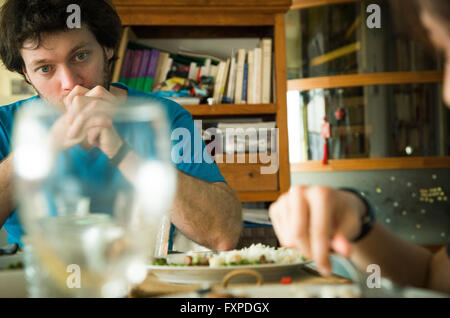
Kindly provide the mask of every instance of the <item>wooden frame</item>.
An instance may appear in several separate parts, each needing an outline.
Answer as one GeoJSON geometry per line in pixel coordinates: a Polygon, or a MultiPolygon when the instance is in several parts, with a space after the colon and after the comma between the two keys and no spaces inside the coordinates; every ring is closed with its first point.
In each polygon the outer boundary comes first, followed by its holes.
{"type": "Polygon", "coordinates": [[[345,3],[361,1],[359,0],[293,0],[292,6],[291,6],[290,10],[302,9],[314,7],[318,6],[331,5],[345,3]]]}
{"type": "Polygon", "coordinates": [[[324,89],[361,86],[374,85],[403,84],[416,83],[435,83],[442,82],[443,78],[443,72],[439,71],[423,71],[419,72],[386,72],[374,73],[330,76],[306,78],[302,79],[295,79],[287,81],[288,90],[294,90],[303,91],[320,88],[324,89]]]}
{"type": "Polygon", "coordinates": [[[224,164],[218,164],[226,179],[234,180],[240,189],[237,193],[241,201],[274,201],[282,193],[288,190],[290,186],[290,171],[288,150],[287,119],[287,97],[285,39],[285,14],[291,6],[291,0],[226,0],[112,0],[115,6],[123,25],[136,28],[138,36],[161,38],[174,38],[178,35],[191,37],[220,38],[224,36],[220,34],[224,29],[227,36],[235,32],[239,38],[262,34],[273,37],[273,55],[275,80],[273,84],[275,88],[272,104],[246,104],[200,105],[184,105],[194,118],[229,117],[272,116],[279,129],[278,140],[279,149],[283,149],[283,156],[278,159],[278,174],[274,176],[261,176],[261,180],[251,172],[255,169],[254,165],[224,164]],[[238,183],[247,173],[247,180],[254,188],[246,187],[238,183]]]}
{"type": "Polygon", "coordinates": [[[212,117],[225,116],[248,115],[275,115],[277,112],[277,104],[242,104],[238,105],[234,104],[217,104],[213,105],[181,105],[190,112],[192,116],[201,117],[212,117]]]}
{"type": "Polygon", "coordinates": [[[442,168],[450,168],[450,156],[444,156],[440,157],[401,157],[379,158],[355,159],[345,159],[329,160],[327,164],[323,165],[321,161],[309,161],[298,163],[291,163],[291,172],[320,172],[362,170],[383,170],[406,169],[442,168]]]}

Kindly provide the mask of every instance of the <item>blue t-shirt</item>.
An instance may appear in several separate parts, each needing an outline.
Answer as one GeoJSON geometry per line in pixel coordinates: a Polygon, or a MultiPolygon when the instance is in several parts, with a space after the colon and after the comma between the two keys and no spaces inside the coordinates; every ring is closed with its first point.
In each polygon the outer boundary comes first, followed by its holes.
{"type": "MultiPolygon", "coordinates": [[[[190,142],[190,152],[176,151],[175,153],[180,156],[176,158],[174,163],[177,169],[189,175],[203,180],[207,182],[226,182],[217,166],[210,158],[206,158],[205,144],[201,140],[201,148],[192,140],[183,140],[183,137],[172,133],[178,128],[187,129],[192,137],[200,135],[199,131],[191,117],[190,113],[174,101],[162,98],[130,88],[120,82],[110,84],[127,90],[129,100],[134,97],[147,99],[159,103],[165,108],[172,135],[167,137],[172,139],[172,151],[181,149],[180,144],[185,145],[190,142]],[[190,155],[190,160],[180,160],[182,155],[190,155]]],[[[92,194],[101,190],[104,199],[104,193],[110,193],[112,200],[102,199],[113,203],[115,192],[108,189],[120,188],[126,181],[117,168],[108,167],[107,158],[98,148],[93,148],[88,151],[83,150],[80,146],[75,146],[66,151],[64,155],[69,155],[77,163],[70,166],[77,170],[75,174],[89,179],[92,189],[84,189],[92,194]]],[[[10,152],[11,142],[11,136],[15,115],[18,109],[25,106],[28,102],[40,100],[39,95],[28,99],[19,101],[10,105],[0,107],[0,161],[7,157],[10,152]]],[[[22,228],[17,214],[14,210],[6,221],[4,227],[8,233],[8,242],[21,244],[22,228]]],[[[102,202],[92,202],[91,211],[104,212],[99,210],[95,205],[102,205],[102,202]]],[[[129,142],[133,145],[133,140],[129,142]]]]}

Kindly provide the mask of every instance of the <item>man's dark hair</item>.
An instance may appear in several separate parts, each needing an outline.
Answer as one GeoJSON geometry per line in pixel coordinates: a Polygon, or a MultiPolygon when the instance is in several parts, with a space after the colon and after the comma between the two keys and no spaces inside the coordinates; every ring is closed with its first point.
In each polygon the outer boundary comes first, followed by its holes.
{"type": "Polygon", "coordinates": [[[120,19],[109,0],[7,0],[1,9],[0,14],[0,57],[5,66],[8,70],[17,72],[23,75],[24,62],[20,54],[20,50],[26,40],[34,40],[38,48],[41,44],[41,38],[43,34],[51,32],[68,31],[67,20],[71,12],[67,13],[67,7],[71,4],[79,5],[81,12],[81,24],[88,27],[95,37],[99,44],[103,47],[114,49],[114,55],[110,62],[110,67],[117,58],[117,50],[119,45],[122,30],[120,19]]]}

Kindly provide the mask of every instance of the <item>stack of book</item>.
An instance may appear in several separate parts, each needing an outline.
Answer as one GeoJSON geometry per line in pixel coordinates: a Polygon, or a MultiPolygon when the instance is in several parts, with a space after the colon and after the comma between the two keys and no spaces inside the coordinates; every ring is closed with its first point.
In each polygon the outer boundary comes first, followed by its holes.
{"type": "Polygon", "coordinates": [[[146,46],[136,42],[128,42],[123,53],[123,57],[120,61],[120,71],[116,79],[132,88],[147,92],[154,92],[160,96],[170,98],[182,104],[197,104],[204,103],[213,104],[230,103],[239,104],[243,103],[254,104],[270,103],[272,90],[272,38],[263,38],[255,49],[238,49],[231,57],[224,60],[213,56],[184,51],[173,53],[146,46]]]}

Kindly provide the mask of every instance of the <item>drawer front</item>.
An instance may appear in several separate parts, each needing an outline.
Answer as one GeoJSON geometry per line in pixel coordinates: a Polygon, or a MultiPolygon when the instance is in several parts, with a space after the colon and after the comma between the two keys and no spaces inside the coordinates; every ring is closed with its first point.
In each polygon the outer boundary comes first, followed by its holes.
{"type": "Polygon", "coordinates": [[[277,191],[279,187],[278,182],[278,173],[262,174],[260,168],[268,166],[261,164],[248,164],[250,163],[243,164],[237,163],[231,164],[220,164],[219,162],[218,166],[223,176],[229,185],[236,191],[277,191]]]}

